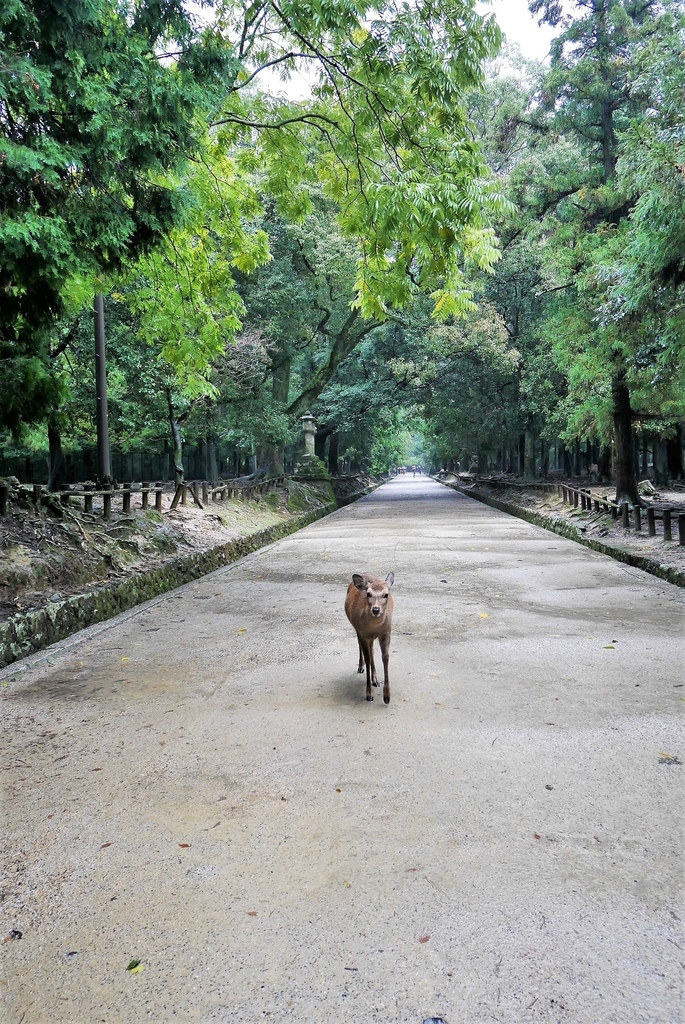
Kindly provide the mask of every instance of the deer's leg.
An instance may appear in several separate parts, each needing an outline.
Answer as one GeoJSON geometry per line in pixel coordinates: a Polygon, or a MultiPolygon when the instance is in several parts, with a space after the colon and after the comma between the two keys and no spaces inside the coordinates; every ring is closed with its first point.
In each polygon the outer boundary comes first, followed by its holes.
{"type": "Polygon", "coordinates": [[[363,640],[360,636],[359,641],[366,668],[366,701],[373,701],[373,696],[371,692],[372,668],[372,641],[363,640]]]}
{"type": "Polygon", "coordinates": [[[371,678],[372,684],[375,688],[379,685],[375,666],[374,653],[374,638],[371,638],[369,642],[370,665],[371,673],[371,678]]]}
{"type": "Polygon", "coordinates": [[[359,654],[358,673],[361,674],[364,672],[364,656],[362,644],[362,641],[359,635],[357,634],[358,638],[359,654]]]}
{"type": "Polygon", "coordinates": [[[379,641],[381,649],[384,674],[383,699],[385,704],[389,704],[390,700],[389,662],[390,634],[380,636],[379,641]]]}

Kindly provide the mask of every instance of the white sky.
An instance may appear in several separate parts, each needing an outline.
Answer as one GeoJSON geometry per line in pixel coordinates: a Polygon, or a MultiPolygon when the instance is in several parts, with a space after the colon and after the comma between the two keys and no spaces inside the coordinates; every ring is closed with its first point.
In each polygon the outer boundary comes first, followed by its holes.
{"type": "Polygon", "coordinates": [[[509,41],[518,43],[524,56],[530,59],[544,60],[548,53],[550,42],[559,29],[554,30],[548,25],[538,26],[536,17],[530,14],[526,0],[493,0],[488,4],[478,5],[483,13],[490,12],[494,14],[503,32],[509,41]]]}

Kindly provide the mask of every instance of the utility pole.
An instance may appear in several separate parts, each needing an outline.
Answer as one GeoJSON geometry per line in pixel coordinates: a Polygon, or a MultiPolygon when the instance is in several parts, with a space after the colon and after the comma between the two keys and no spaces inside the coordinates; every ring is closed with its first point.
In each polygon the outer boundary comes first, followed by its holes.
{"type": "Polygon", "coordinates": [[[96,293],[94,299],[95,333],[95,365],[96,387],[96,415],[98,450],[98,466],[101,484],[108,485],[111,481],[111,469],[108,424],[107,390],[104,320],[104,302],[102,293],[96,293]]]}

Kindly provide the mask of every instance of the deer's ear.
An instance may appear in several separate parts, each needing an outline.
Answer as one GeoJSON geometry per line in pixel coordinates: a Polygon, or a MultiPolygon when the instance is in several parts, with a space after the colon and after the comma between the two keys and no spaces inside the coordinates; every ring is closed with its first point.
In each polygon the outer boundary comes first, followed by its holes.
{"type": "Polygon", "coordinates": [[[394,582],[394,573],[390,572],[386,578],[385,582],[387,583],[389,587],[393,587],[392,586],[394,582]]]}
{"type": "Polygon", "coordinates": [[[364,578],[359,574],[354,573],[352,577],[352,581],[356,588],[365,592],[366,588],[366,584],[364,578]]]}

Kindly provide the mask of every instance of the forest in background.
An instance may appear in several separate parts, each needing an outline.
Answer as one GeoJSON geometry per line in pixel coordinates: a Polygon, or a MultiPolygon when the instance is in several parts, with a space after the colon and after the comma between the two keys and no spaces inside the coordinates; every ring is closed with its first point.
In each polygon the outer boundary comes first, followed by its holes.
{"type": "Polygon", "coordinates": [[[405,461],[534,475],[593,471],[632,504],[649,460],[657,483],[683,477],[685,222],[685,12],[672,0],[530,0],[530,10],[557,30],[548,65],[532,63],[502,43],[496,23],[466,0],[418,0],[410,5],[365,2],[209,3],[191,9],[179,0],[9,0],[0,13],[0,441],[4,459],[33,460],[47,451],[50,487],[60,487],[66,454],[93,451],[96,437],[93,295],[104,295],[111,447],[131,456],[167,451],[171,473],[184,474],[184,448],[205,471],[196,475],[280,475],[296,458],[305,411],[317,417],[317,453],[334,473],[345,467],[380,472],[405,461]],[[288,98],[287,81],[305,68],[312,94],[301,101],[288,98]]]}

